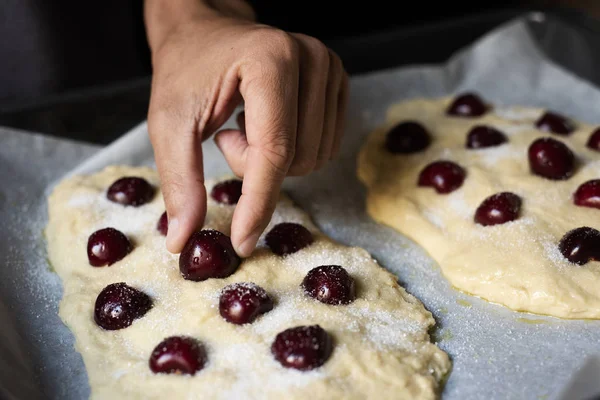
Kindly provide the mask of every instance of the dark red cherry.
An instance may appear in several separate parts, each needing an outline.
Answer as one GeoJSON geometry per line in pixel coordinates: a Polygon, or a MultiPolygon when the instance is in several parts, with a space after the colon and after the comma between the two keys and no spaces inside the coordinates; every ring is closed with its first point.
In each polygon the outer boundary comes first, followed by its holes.
{"type": "Polygon", "coordinates": [[[395,154],[409,154],[419,152],[425,150],[430,145],[431,139],[429,134],[426,130],[420,123],[413,121],[406,121],[396,125],[387,133],[386,138],[385,145],[388,151],[395,154]]]}
{"type": "Polygon", "coordinates": [[[545,137],[537,139],[531,144],[528,150],[528,155],[530,168],[533,173],[542,177],[553,180],[564,180],[569,178],[573,175],[575,167],[575,154],[563,143],[554,139],[545,137]]]}
{"type": "Polygon", "coordinates": [[[155,189],[149,182],[142,178],[138,177],[123,177],[114,182],[109,188],[107,192],[107,198],[111,201],[124,205],[133,206],[139,206],[151,201],[155,193],[155,189]]]}
{"type": "Polygon", "coordinates": [[[260,315],[273,309],[273,301],[264,289],[254,283],[248,282],[230,284],[224,288],[221,294],[219,302],[219,307],[220,315],[227,321],[234,324],[244,324],[252,322],[260,315]]]}
{"type": "Polygon", "coordinates": [[[157,373],[194,375],[199,371],[203,369],[207,361],[207,355],[204,346],[194,338],[182,336],[172,336],[165,339],[156,346],[152,352],[149,361],[149,366],[152,372],[157,373]]]}
{"type": "Polygon", "coordinates": [[[107,330],[117,330],[125,328],[131,325],[135,319],[139,318],[146,314],[152,307],[152,302],[150,297],[145,293],[122,282],[111,284],[105,287],[98,295],[95,304],[94,315],[94,319],[98,326],[107,330]]]}
{"type": "Polygon", "coordinates": [[[565,258],[572,263],[580,265],[583,265],[590,261],[600,261],[600,231],[597,230],[590,227],[580,227],[567,232],[562,238],[559,243],[559,249],[565,258]]]}
{"type": "Polygon", "coordinates": [[[553,133],[561,135],[567,135],[575,130],[574,124],[563,116],[553,112],[548,111],[541,115],[535,123],[535,125],[539,130],[550,133],[553,133]]]}
{"type": "Polygon", "coordinates": [[[211,190],[211,197],[216,201],[223,204],[232,205],[237,203],[242,194],[242,181],[237,179],[233,179],[217,183],[211,190]]]}
{"type": "Polygon", "coordinates": [[[600,128],[597,128],[590,136],[587,142],[587,147],[591,149],[596,151],[600,151],[600,128]]]}
{"type": "Polygon", "coordinates": [[[182,276],[186,279],[194,281],[202,281],[211,278],[224,278],[229,276],[235,272],[242,261],[233,248],[230,238],[226,235],[218,231],[208,229],[194,232],[190,237],[186,243],[179,257],[179,265],[182,276]]]}
{"type": "Polygon", "coordinates": [[[462,167],[455,163],[450,161],[441,160],[428,164],[421,172],[419,176],[418,183],[419,186],[428,187],[433,187],[438,193],[443,194],[449,193],[457,189],[462,186],[466,175],[466,171],[462,167]]]}
{"type": "Polygon", "coordinates": [[[278,334],[272,344],[271,349],[273,356],[283,367],[306,371],[320,367],[328,360],[332,352],[332,340],[329,334],[322,328],[318,325],[313,325],[309,326],[299,326],[287,329],[278,334]]]}
{"type": "Polygon", "coordinates": [[[486,148],[500,145],[507,142],[508,140],[505,134],[494,127],[482,125],[474,126],[467,136],[466,143],[466,147],[470,149],[486,148]]]}
{"type": "Polygon", "coordinates": [[[600,179],[596,179],[594,180],[590,180],[581,184],[575,192],[573,198],[574,196],[574,204],[580,206],[600,209],[600,179]]]}
{"type": "Polygon", "coordinates": [[[477,209],[475,213],[475,222],[484,226],[503,224],[517,219],[519,215],[522,201],[518,195],[508,192],[502,192],[490,196],[483,201],[477,209]]]}
{"type": "Polygon", "coordinates": [[[87,250],[88,258],[90,265],[97,267],[102,266],[109,266],[122,259],[132,251],[133,247],[128,238],[121,232],[111,227],[107,227],[99,230],[91,234],[88,239],[87,250]]]}
{"type": "Polygon", "coordinates": [[[347,304],[351,303],[356,298],[354,280],[343,267],[336,265],[324,265],[312,269],[307,274],[303,280],[302,287],[307,294],[323,303],[332,305],[347,304]]]}
{"type": "Polygon", "coordinates": [[[164,236],[166,236],[168,232],[168,217],[166,211],[161,215],[157,223],[157,230],[164,236]]]}
{"type": "Polygon", "coordinates": [[[312,244],[314,240],[312,233],[306,228],[300,224],[288,222],[284,222],[276,225],[269,231],[265,237],[265,241],[267,245],[274,253],[282,256],[296,252],[312,244]]]}
{"type": "Polygon", "coordinates": [[[455,116],[468,117],[475,117],[480,116],[486,113],[488,109],[488,107],[481,98],[477,94],[473,93],[465,93],[455,98],[455,99],[450,105],[447,110],[447,114],[455,116]]]}

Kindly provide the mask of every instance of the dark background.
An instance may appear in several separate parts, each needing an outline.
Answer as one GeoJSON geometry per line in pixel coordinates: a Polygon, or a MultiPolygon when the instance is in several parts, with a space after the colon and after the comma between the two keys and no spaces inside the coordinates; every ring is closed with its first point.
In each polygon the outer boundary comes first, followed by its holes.
{"type": "MultiPolygon", "coordinates": [[[[107,143],[145,118],[149,94],[150,62],[142,16],[143,0],[106,0],[99,2],[67,0],[3,0],[0,10],[0,125],[8,126],[99,143],[107,143]]],[[[252,0],[259,21],[290,31],[302,32],[319,38],[340,54],[349,72],[353,74],[391,66],[416,62],[441,62],[453,52],[499,24],[531,8],[555,6],[553,1],[512,1],[508,0],[477,2],[418,1],[414,2],[368,1],[358,3],[327,1],[305,1],[291,2],[252,0]]],[[[594,13],[594,5],[580,4],[587,13],[594,13]]],[[[587,1],[570,0],[568,5],[587,1]]]]}

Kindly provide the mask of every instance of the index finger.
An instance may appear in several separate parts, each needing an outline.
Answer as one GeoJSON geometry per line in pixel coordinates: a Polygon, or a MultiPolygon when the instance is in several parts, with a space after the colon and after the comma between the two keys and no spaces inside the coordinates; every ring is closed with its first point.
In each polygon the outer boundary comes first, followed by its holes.
{"type": "Polygon", "coordinates": [[[231,236],[232,244],[240,256],[246,257],[252,253],[261,234],[269,222],[277,202],[281,186],[293,159],[296,138],[298,99],[297,101],[299,79],[298,64],[294,59],[258,68],[251,68],[242,72],[240,90],[245,102],[245,128],[248,145],[245,156],[245,165],[242,194],[237,204],[232,221],[231,236]]]}

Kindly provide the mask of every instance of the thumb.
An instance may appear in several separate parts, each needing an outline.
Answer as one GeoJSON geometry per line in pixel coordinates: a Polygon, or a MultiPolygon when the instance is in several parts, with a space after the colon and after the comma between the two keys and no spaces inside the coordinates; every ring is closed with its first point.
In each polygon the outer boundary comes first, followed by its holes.
{"type": "Polygon", "coordinates": [[[202,142],[193,123],[194,117],[187,118],[185,114],[169,112],[173,105],[168,108],[158,108],[150,107],[148,122],[148,129],[155,155],[155,159],[160,179],[168,220],[168,229],[166,241],[167,250],[173,253],[180,253],[192,232],[203,224],[206,212],[206,189],[204,183],[202,148],[202,142]]]}

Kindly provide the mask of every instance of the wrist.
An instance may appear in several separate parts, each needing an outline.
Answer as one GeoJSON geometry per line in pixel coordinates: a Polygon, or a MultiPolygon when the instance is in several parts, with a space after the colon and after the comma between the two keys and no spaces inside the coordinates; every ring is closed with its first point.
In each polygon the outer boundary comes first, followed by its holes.
{"type": "Polygon", "coordinates": [[[213,21],[220,19],[227,18],[240,19],[248,21],[255,21],[256,17],[252,8],[245,0],[144,0],[144,18],[148,42],[151,52],[154,53],[160,46],[164,40],[169,34],[180,26],[192,23],[201,23],[206,22],[207,26],[213,21]]]}

